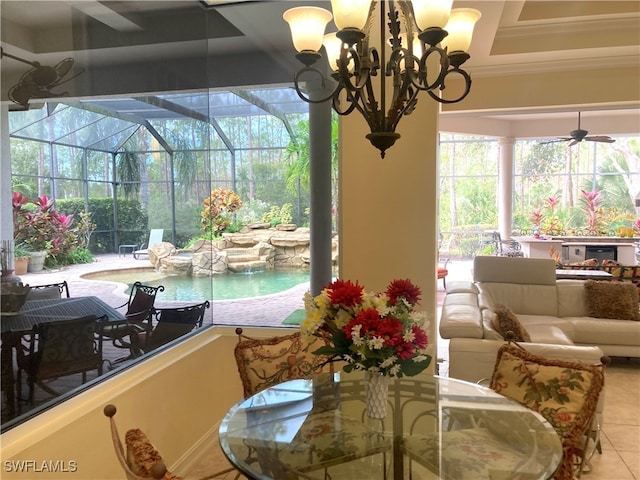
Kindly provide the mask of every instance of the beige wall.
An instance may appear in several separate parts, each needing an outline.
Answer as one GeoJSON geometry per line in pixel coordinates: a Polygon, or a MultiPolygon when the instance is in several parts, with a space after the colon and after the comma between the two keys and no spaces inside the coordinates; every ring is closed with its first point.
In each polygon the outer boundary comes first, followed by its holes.
{"type": "Polygon", "coordinates": [[[384,160],[365,137],[369,131],[366,123],[358,113],[341,118],[340,145],[340,257],[340,277],[346,280],[359,281],[367,290],[378,291],[384,290],[390,281],[397,278],[409,278],[420,287],[423,293],[422,307],[432,315],[430,343],[434,346],[432,368],[435,364],[436,259],[437,243],[437,104],[427,96],[422,96],[415,111],[399,123],[398,133],[402,136],[388,151],[384,160]]]}
{"type": "MultiPolygon", "coordinates": [[[[102,411],[106,404],[113,403],[119,409],[116,418],[121,439],[129,428],[138,427],[144,430],[164,458],[169,468],[178,472],[187,468],[188,457],[200,448],[216,441],[217,425],[229,408],[242,398],[242,389],[234,361],[233,351],[237,338],[232,327],[214,327],[111,378],[2,435],[2,479],[29,479],[40,478],[50,480],[75,478],[108,480],[123,478],[123,472],[116,458],[111,441],[109,422],[102,411]],[[45,461],[77,462],[78,471],[74,473],[60,473],[8,472],[4,462],[34,460],[39,466],[45,461]]],[[[246,329],[245,333],[252,336],[270,336],[282,334],[282,329],[246,329]]]]}

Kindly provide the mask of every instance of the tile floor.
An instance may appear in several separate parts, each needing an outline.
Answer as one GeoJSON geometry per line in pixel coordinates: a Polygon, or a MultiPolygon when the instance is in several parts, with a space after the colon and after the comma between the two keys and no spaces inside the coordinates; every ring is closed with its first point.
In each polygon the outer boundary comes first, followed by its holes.
{"type": "MultiPolygon", "coordinates": [[[[603,453],[593,455],[591,472],[583,474],[585,480],[640,480],[640,359],[614,358],[606,373],[604,424],[602,430],[602,441],[603,453]]],[[[214,302],[210,311],[210,321],[269,326],[274,325],[281,326],[281,321],[294,310],[302,307],[302,294],[308,287],[303,286],[282,294],[250,301],[214,302]]],[[[146,265],[141,261],[115,255],[100,256],[97,262],[56,271],[23,276],[23,282],[35,284],[43,284],[68,279],[72,295],[88,295],[98,291],[103,299],[113,305],[121,305],[127,298],[120,286],[82,280],[81,275],[90,271],[114,268],[129,268],[146,265]]],[[[215,443],[205,447],[206,452],[197,466],[189,473],[188,478],[195,478],[217,471],[226,463],[215,443]],[[212,450],[218,453],[211,455],[212,450]]],[[[450,273],[446,280],[467,279],[471,278],[470,261],[451,261],[448,266],[450,273]]],[[[444,375],[448,373],[447,340],[438,339],[439,374],[444,375]]],[[[438,296],[440,304],[444,294],[443,283],[438,281],[438,296]]],[[[236,478],[231,474],[226,478],[236,478]]]]}

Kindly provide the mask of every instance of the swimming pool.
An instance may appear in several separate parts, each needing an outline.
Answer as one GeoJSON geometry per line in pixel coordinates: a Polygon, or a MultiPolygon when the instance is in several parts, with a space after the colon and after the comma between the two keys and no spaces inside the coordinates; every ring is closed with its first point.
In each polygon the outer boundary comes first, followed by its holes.
{"type": "Polygon", "coordinates": [[[307,271],[267,271],[252,273],[231,273],[209,277],[167,276],[150,269],[146,270],[134,269],[97,272],[85,275],[84,279],[117,282],[126,284],[130,287],[135,281],[154,286],[163,285],[166,289],[158,294],[158,300],[174,301],[225,300],[262,296],[282,292],[302,283],[309,283],[311,274],[307,271]]]}

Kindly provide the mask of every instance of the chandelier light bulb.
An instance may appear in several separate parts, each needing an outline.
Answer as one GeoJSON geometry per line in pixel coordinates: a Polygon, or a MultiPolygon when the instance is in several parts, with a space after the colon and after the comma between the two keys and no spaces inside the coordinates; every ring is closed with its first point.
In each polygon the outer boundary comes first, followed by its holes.
{"type": "Polygon", "coordinates": [[[449,19],[452,6],[454,0],[412,0],[414,15],[416,23],[420,30],[424,30],[430,27],[434,27],[445,28],[449,19]]]}
{"type": "Polygon", "coordinates": [[[475,9],[467,8],[452,9],[449,21],[445,28],[450,35],[443,39],[441,44],[443,48],[447,47],[450,54],[453,52],[467,52],[470,46],[475,24],[481,18],[481,12],[475,9]]]}
{"type": "Polygon", "coordinates": [[[325,35],[322,43],[325,49],[330,68],[335,72],[337,72],[339,68],[338,67],[337,62],[340,57],[340,53],[342,48],[342,41],[337,37],[335,32],[325,35]]]}
{"type": "Polygon", "coordinates": [[[331,13],[324,9],[317,7],[295,7],[284,12],[283,18],[289,25],[294,46],[298,52],[312,51],[315,52],[319,51],[321,47],[325,28],[332,17],[331,13]]]}
{"type": "Polygon", "coordinates": [[[331,0],[332,9],[335,23],[338,29],[342,30],[349,28],[363,30],[367,20],[371,4],[371,0],[331,0]]]}

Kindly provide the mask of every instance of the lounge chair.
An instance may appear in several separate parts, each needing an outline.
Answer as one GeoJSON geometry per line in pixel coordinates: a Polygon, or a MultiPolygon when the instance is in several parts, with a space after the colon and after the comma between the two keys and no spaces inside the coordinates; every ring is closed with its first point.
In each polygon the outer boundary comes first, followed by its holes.
{"type": "Polygon", "coordinates": [[[134,259],[138,259],[140,255],[148,255],[148,249],[155,244],[162,242],[164,229],[152,229],[150,231],[149,238],[147,243],[142,245],[143,248],[139,250],[134,250],[133,255],[134,259]]]}

